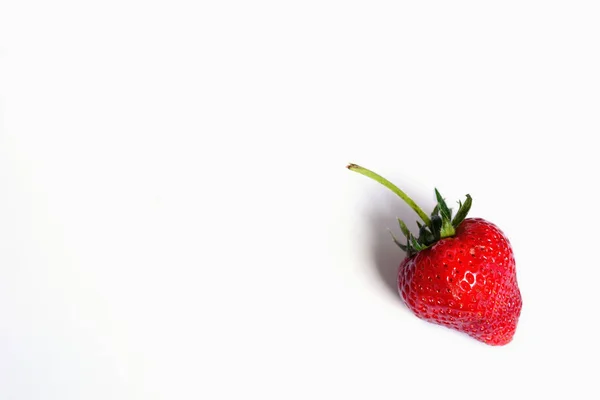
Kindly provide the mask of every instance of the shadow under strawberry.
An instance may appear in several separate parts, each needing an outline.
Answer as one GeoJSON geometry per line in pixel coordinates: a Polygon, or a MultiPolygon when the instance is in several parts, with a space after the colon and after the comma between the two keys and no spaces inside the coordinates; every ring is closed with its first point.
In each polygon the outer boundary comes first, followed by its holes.
{"type": "MultiPolygon", "coordinates": [[[[407,222],[408,225],[416,229],[416,220],[414,211],[411,208],[399,201],[394,196],[377,204],[373,204],[373,208],[369,215],[370,245],[371,255],[376,274],[380,277],[385,287],[395,300],[404,307],[406,307],[398,293],[398,269],[401,263],[407,256],[406,252],[400,249],[394,242],[390,233],[391,230],[396,236],[400,235],[397,220],[398,218],[407,222]]],[[[420,204],[433,204],[433,200],[426,200],[419,197],[415,197],[420,204]]]]}

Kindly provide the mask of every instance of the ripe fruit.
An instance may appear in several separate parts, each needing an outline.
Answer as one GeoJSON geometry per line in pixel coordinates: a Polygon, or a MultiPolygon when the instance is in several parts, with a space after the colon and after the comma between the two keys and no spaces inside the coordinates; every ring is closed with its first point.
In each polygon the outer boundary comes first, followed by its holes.
{"type": "Polygon", "coordinates": [[[423,224],[417,222],[419,229],[418,237],[412,234],[403,221],[399,220],[401,230],[406,237],[406,245],[392,235],[394,242],[408,254],[401,263],[398,272],[398,291],[408,308],[419,318],[466,333],[476,339],[490,345],[504,345],[510,342],[514,336],[521,311],[522,300],[516,277],[515,260],[510,242],[497,226],[481,218],[466,218],[472,202],[471,196],[467,195],[465,203],[460,202],[455,217],[436,188],[437,205],[429,216],[402,191],[386,179],[371,171],[351,163],[347,168],[371,178],[392,190],[408,204],[422,219],[423,224]]]}

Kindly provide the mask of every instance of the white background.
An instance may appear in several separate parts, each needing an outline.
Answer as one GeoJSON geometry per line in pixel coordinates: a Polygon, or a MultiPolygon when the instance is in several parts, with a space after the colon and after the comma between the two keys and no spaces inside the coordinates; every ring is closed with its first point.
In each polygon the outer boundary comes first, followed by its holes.
{"type": "Polygon", "coordinates": [[[0,0],[0,399],[415,399],[598,398],[598,236],[598,135],[600,128],[600,8],[596,1],[129,1],[50,1],[0,0]],[[469,192],[474,198],[472,214],[497,223],[512,240],[524,305],[516,336],[507,347],[489,347],[461,334],[417,320],[402,304],[392,285],[403,254],[392,243],[386,230],[399,215],[413,222],[417,217],[386,189],[343,167],[353,161],[375,170],[400,185],[430,211],[436,186],[452,204],[469,192]]]}

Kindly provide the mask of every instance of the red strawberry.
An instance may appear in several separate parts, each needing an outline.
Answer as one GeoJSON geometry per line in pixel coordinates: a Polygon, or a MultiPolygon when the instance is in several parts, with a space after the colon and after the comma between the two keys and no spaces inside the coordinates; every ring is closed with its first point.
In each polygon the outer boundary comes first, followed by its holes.
{"type": "Polygon", "coordinates": [[[522,300],[516,277],[515,261],[510,242],[498,227],[484,219],[476,218],[466,218],[472,199],[468,194],[464,204],[460,203],[455,217],[436,188],[437,206],[429,216],[402,191],[386,179],[373,172],[351,163],[347,168],[376,180],[399,195],[422,219],[418,237],[411,234],[403,221],[399,220],[401,229],[407,239],[407,244],[402,244],[393,236],[393,240],[408,254],[400,264],[398,274],[398,291],[408,308],[419,318],[466,333],[476,339],[490,345],[505,345],[511,341],[515,333],[522,306],[522,300]]]}

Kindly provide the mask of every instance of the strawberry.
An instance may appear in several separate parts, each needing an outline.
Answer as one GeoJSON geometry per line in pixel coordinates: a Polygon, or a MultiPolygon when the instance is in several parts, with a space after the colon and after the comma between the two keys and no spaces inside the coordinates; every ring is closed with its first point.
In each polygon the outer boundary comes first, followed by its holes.
{"type": "Polygon", "coordinates": [[[419,216],[424,223],[418,223],[419,235],[413,235],[402,220],[398,219],[401,230],[406,237],[406,244],[401,243],[392,233],[393,241],[408,254],[400,264],[398,271],[398,292],[406,305],[418,318],[463,332],[480,341],[490,345],[506,345],[513,339],[521,312],[522,300],[517,281],[514,255],[509,240],[497,226],[481,218],[466,218],[472,203],[471,195],[467,195],[464,203],[460,202],[455,216],[436,188],[437,205],[429,216],[401,190],[386,179],[369,170],[351,163],[347,168],[371,178],[389,188],[407,203],[419,216]]]}

